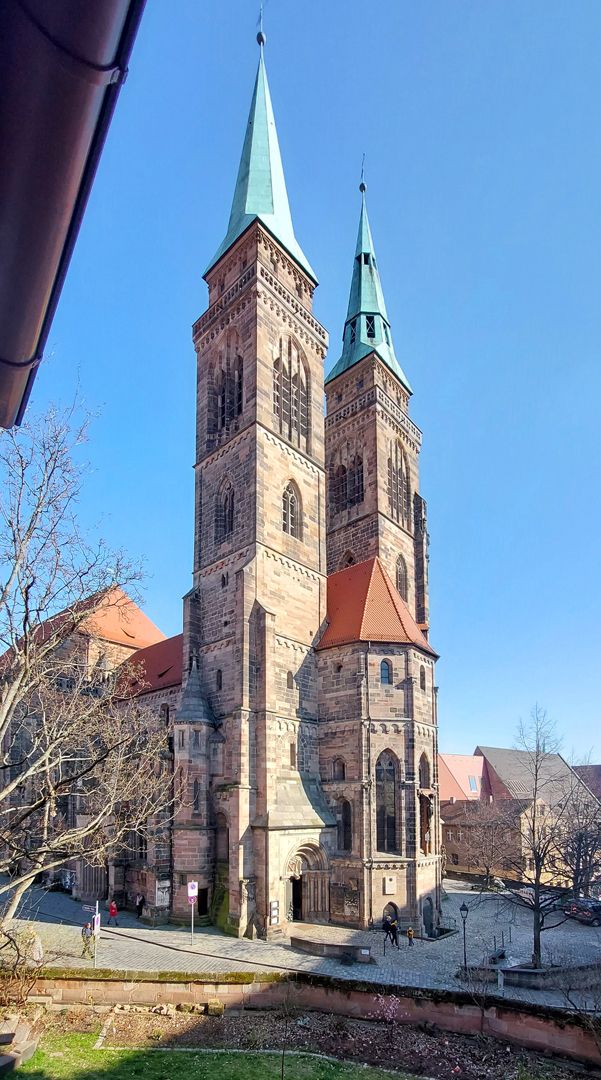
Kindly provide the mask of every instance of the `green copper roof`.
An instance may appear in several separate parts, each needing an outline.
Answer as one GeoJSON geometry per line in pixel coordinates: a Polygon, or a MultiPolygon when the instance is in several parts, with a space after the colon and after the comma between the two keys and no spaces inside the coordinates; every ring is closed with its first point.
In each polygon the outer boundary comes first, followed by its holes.
{"type": "Polygon", "coordinates": [[[401,382],[408,392],[412,392],[410,385],[396,358],[386,307],[383,294],[367,212],[365,196],[365,185],[361,184],[362,203],[347,315],[343,335],[343,348],[341,357],[324,381],[329,382],[372,353],[376,353],[401,382]]]}
{"type": "Polygon", "coordinates": [[[260,220],[274,237],[310,277],[317,282],[315,274],[295,238],[263,55],[262,47],[230,216],[227,234],[207,268],[206,274],[255,219],[260,220]]]}

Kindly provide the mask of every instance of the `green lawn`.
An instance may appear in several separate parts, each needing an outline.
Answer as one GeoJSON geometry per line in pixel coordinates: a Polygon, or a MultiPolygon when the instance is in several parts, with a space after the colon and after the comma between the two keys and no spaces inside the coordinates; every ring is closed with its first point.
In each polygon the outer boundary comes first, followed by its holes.
{"type": "MultiPolygon", "coordinates": [[[[231,1053],[224,1051],[220,1053],[129,1050],[93,1050],[98,1035],[78,1034],[65,1036],[50,1036],[43,1040],[33,1058],[21,1068],[20,1073],[39,1080],[130,1080],[133,1076],[146,1080],[238,1080],[281,1080],[281,1054],[231,1053]]],[[[284,1080],[392,1080],[418,1080],[405,1074],[388,1072],[378,1069],[286,1055],[284,1080]]]]}

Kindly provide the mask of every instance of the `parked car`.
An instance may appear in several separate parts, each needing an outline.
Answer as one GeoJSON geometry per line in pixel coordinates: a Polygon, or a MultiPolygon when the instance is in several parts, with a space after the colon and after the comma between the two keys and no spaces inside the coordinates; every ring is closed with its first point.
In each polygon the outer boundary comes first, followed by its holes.
{"type": "Polygon", "coordinates": [[[565,914],[572,918],[594,927],[601,927],[601,902],[596,900],[585,898],[581,898],[567,902],[563,909],[565,914]]]}

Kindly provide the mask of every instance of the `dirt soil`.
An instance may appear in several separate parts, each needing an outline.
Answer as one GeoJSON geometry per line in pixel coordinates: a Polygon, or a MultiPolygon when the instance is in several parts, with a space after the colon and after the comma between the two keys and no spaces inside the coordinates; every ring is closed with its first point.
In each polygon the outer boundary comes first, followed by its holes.
{"type": "MultiPolygon", "coordinates": [[[[126,1012],[114,1012],[104,1046],[150,1046],[265,1049],[303,1050],[391,1069],[406,1070],[416,1075],[445,1080],[456,1077],[460,1080],[575,1080],[577,1076],[601,1077],[601,1073],[541,1056],[489,1038],[461,1036],[439,1031],[431,1025],[420,1028],[390,1024],[375,1020],[355,1020],[311,1012],[287,1017],[278,1012],[228,1012],[223,1018],[175,1012],[167,1017],[131,1006],[126,1012]]],[[[100,1017],[90,1011],[54,1015],[50,1021],[53,1030],[90,1030],[90,1023],[98,1029],[100,1017]]]]}

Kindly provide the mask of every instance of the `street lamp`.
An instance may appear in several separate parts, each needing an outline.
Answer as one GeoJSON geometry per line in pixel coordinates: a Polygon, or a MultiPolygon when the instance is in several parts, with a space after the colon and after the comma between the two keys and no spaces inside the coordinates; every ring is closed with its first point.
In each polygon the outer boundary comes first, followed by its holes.
{"type": "Polygon", "coordinates": [[[464,900],[459,909],[463,924],[463,943],[464,965],[464,975],[467,975],[467,967],[466,944],[466,921],[470,910],[464,900]]]}

